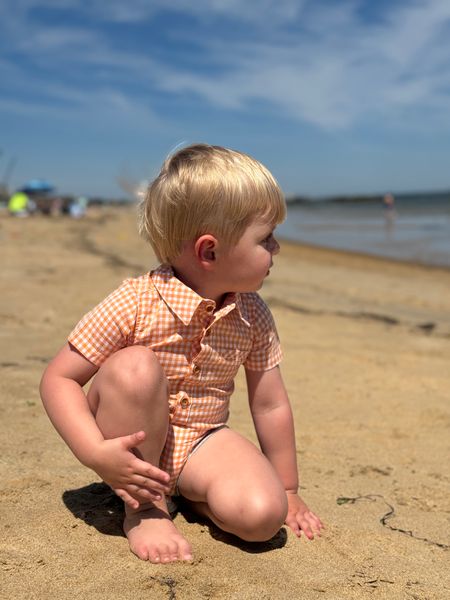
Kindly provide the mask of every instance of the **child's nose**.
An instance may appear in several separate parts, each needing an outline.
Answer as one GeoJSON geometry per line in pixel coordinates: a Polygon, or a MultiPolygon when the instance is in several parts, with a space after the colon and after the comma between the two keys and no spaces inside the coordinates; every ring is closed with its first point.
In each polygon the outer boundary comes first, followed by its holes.
{"type": "Polygon", "coordinates": [[[280,246],[277,240],[273,237],[272,239],[273,239],[271,250],[272,255],[274,255],[278,254],[280,250],[280,246]]]}

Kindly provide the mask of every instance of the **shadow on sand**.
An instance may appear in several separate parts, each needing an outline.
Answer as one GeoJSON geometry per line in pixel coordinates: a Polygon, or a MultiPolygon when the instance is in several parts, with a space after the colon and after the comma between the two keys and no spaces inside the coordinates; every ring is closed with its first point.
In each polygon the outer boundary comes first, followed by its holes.
{"type": "MultiPolygon", "coordinates": [[[[123,503],[105,483],[93,483],[81,488],[65,491],[62,496],[64,504],[77,519],[81,519],[90,526],[94,527],[101,533],[105,535],[124,536],[122,525],[124,514],[123,503]]],[[[178,511],[185,519],[189,523],[207,527],[212,538],[219,541],[239,548],[245,552],[255,554],[266,552],[283,547],[287,540],[287,532],[283,527],[273,538],[264,542],[246,542],[235,536],[221,530],[212,523],[195,514],[184,505],[180,498],[178,511]]]]}
{"type": "Polygon", "coordinates": [[[114,494],[109,486],[104,483],[93,483],[78,489],[66,490],[62,496],[63,502],[75,517],[82,520],[87,524],[94,527],[101,533],[107,535],[124,536],[122,525],[124,514],[123,502],[114,494]]]}

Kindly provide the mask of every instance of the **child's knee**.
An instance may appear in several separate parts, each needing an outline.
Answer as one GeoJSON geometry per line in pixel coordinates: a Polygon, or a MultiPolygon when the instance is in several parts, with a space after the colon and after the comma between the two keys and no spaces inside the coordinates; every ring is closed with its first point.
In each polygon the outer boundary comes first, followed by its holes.
{"type": "Polygon", "coordinates": [[[277,533],[284,523],[287,513],[287,499],[277,494],[255,494],[249,493],[243,495],[241,501],[234,504],[234,509],[229,517],[234,524],[238,536],[247,541],[261,542],[269,540],[277,533]]]}
{"type": "Polygon", "coordinates": [[[142,346],[131,346],[118,351],[107,360],[102,367],[103,382],[107,381],[108,387],[120,392],[126,396],[136,399],[140,397],[144,398],[154,397],[155,392],[166,394],[167,390],[167,382],[162,368],[155,354],[149,349],[142,346]]]}

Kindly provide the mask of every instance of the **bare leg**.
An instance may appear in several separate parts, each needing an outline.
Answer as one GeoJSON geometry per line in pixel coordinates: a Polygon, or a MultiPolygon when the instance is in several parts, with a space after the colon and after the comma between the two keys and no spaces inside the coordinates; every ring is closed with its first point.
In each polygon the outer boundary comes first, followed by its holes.
{"type": "MultiPolygon", "coordinates": [[[[167,384],[164,373],[153,351],[140,346],[134,346],[119,351],[109,358],[99,370],[88,393],[88,401],[102,434],[108,439],[133,433],[142,430],[147,434],[145,440],[136,451],[137,455],[154,465],[159,465],[160,456],[166,440],[168,425],[168,397],[167,384]]],[[[125,508],[124,530],[128,538],[131,550],[140,558],[155,563],[192,559],[191,547],[184,537],[178,532],[169,515],[164,496],[160,501],[141,503],[138,509],[125,508]]]]}
{"type": "Polygon", "coordinates": [[[205,442],[188,460],[179,478],[178,485],[181,494],[190,501],[191,506],[200,514],[208,517],[223,530],[234,534],[247,541],[266,541],[275,535],[283,524],[287,513],[287,500],[285,491],[275,471],[264,455],[248,440],[230,429],[222,429],[209,437],[205,442]]]}

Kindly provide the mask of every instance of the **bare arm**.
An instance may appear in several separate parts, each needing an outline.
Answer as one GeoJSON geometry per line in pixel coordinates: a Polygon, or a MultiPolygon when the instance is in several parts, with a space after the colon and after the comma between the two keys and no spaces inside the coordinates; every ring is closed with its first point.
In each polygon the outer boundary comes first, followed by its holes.
{"type": "Polygon", "coordinates": [[[138,506],[139,502],[157,499],[166,491],[169,476],[157,467],[138,458],[131,450],[145,439],[145,433],[141,431],[123,437],[106,440],[98,427],[82,387],[94,376],[98,368],[67,343],[59,352],[46,369],[41,381],[40,390],[43,403],[49,417],[58,432],[81,463],[91,468],[114,489],[117,494],[132,507],[138,506]]]}
{"type": "Polygon", "coordinates": [[[314,537],[314,532],[319,533],[323,526],[319,518],[312,512],[298,495],[298,477],[294,425],[291,407],[279,368],[276,367],[268,371],[246,371],[250,407],[256,431],[261,448],[277,472],[286,490],[289,507],[286,524],[299,536],[302,529],[310,540],[314,537]]]}
{"type": "Polygon", "coordinates": [[[48,366],[43,375],[40,386],[41,397],[46,411],[54,426],[64,440],[78,459],[85,465],[92,468],[92,459],[97,447],[104,439],[96,423],[88,404],[86,396],[82,388],[95,374],[98,368],[67,344],[58,353],[48,366]]]}
{"type": "Polygon", "coordinates": [[[287,393],[284,386],[279,368],[276,367],[268,371],[246,371],[250,407],[258,439],[262,450],[274,467],[287,491],[298,492],[298,477],[293,417],[287,393]]]}

